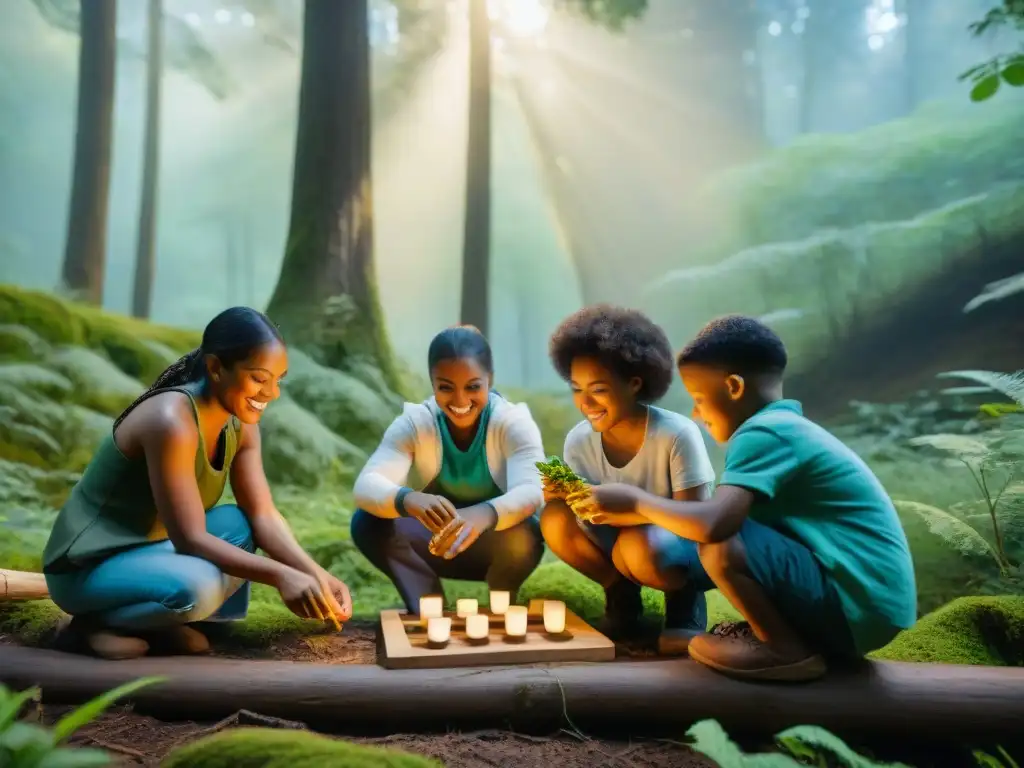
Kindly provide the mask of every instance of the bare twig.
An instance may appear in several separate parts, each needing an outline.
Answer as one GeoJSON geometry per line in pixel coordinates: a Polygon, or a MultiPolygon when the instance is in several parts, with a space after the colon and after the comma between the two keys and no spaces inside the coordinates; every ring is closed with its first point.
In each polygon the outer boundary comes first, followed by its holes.
{"type": "Polygon", "coordinates": [[[82,740],[89,742],[103,749],[110,751],[144,760],[152,756],[132,748],[113,743],[91,736],[86,735],[81,737],[82,740]]]}

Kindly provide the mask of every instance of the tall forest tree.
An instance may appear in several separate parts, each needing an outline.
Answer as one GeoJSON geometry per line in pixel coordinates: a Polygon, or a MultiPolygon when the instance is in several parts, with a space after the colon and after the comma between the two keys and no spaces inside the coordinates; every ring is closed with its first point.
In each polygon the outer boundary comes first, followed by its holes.
{"type": "Polygon", "coordinates": [[[148,44],[142,186],[132,304],[132,315],[142,318],[148,318],[151,312],[153,283],[155,271],[156,212],[158,192],[161,93],[163,62],[163,0],[148,0],[147,13],[148,44]]]}
{"type": "Polygon", "coordinates": [[[816,131],[819,115],[831,105],[822,104],[822,97],[830,91],[836,82],[847,76],[863,76],[867,48],[864,28],[866,0],[808,0],[810,12],[802,35],[803,75],[799,106],[799,128],[802,133],[816,131]]]}
{"type": "Polygon", "coordinates": [[[294,343],[318,352],[326,363],[339,366],[354,357],[376,364],[393,391],[400,387],[377,289],[374,266],[371,167],[371,107],[369,13],[367,0],[305,0],[300,89],[289,230],[280,275],[266,311],[294,343]]]}
{"type": "Polygon", "coordinates": [[[105,268],[106,237],[113,127],[116,44],[117,0],[82,0],[80,14],[81,41],[80,45],[74,166],[65,252],[62,273],[63,287],[79,298],[97,305],[102,305],[105,268]]]}
{"type": "Polygon", "coordinates": [[[469,0],[469,80],[468,137],[460,318],[463,323],[474,325],[486,336],[489,329],[489,306],[491,231],[491,58],[491,28],[487,0],[469,0]]]}

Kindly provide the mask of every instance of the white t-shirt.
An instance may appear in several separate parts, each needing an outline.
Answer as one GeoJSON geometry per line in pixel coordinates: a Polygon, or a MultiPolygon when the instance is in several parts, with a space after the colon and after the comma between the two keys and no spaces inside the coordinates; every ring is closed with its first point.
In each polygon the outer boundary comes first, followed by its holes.
{"type": "Polygon", "coordinates": [[[673,412],[651,406],[644,443],[636,455],[624,467],[616,468],[609,463],[604,451],[600,433],[594,431],[589,422],[585,420],[576,425],[567,435],[562,458],[574,471],[592,485],[622,483],[636,486],[658,497],[671,498],[673,492],[713,482],[715,475],[700,429],[691,419],[673,412]]]}

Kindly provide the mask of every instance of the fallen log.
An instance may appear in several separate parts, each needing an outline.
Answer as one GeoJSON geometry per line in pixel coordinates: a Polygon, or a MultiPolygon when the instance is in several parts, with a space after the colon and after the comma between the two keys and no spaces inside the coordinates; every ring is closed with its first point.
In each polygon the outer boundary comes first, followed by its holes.
{"type": "Polygon", "coordinates": [[[805,684],[759,684],[728,679],[685,659],[535,666],[408,670],[388,670],[375,666],[171,657],[108,661],[43,650],[9,647],[0,650],[0,681],[16,690],[40,684],[45,702],[76,704],[125,682],[148,675],[167,676],[167,682],[142,689],[131,696],[138,711],[170,719],[214,720],[245,709],[341,733],[385,728],[417,731],[510,726],[523,731],[551,731],[570,723],[582,729],[629,729],[680,734],[694,721],[712,717],[730,729],[771,734],[797,724],[817,724],[835,732],[910,739],[995,740],[1018,734],[1024,718],[1024,669],[878,662],[854,670],[830,673],[825,679],[805,684]]]}
{"type": "Polygon", "coordinates": [[[43,574],[0,569],[0,602],[5,601],[27,600],[46,599],[49,595],[48,588],[43,574]]]}

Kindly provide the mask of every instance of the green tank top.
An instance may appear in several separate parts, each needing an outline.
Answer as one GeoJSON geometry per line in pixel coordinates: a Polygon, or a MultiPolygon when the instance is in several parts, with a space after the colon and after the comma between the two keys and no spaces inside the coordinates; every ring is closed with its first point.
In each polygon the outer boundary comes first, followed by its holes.
{"type": "Polygon", "coordinates": [[[486,434],[495,396],[492,394],[487,406],[481,415],[476,434],[470,446],[464,451],[460,450],[451,435],[446,419],[442,413],[437,413],[436,418],[442,441],[442,461],[439,473],[432,483],[428,492],[443,496],[451,501],[456,508],[468,507],[498,497],[502,492],[492,478],[486,457],[486,434]]]}
{"type": "MultiPolygon", "coordinates": [[[[112,430],[104,439],[58,515],[44,551],[43,568],[45,573],[69,572],[104,559],[120,551],[144,544],[167,539],[169,535],[158,516],[144,456],[128,459],[116,445],[112,430]]],[[[241,423],[232,416],[220,435],[218,455],[222,460],[220,469],[211,466],[201,429],[195,462],[195,475],[204,509],[209,511],[222,496],[241,435],[241,423]]],[[[199,415],[193,391],[188,386],[166,388],[154,392],[178,391],[188,395],[198,427],[199,415]]]]}

